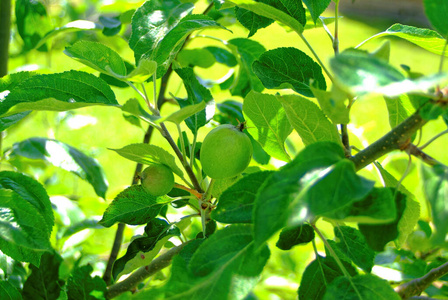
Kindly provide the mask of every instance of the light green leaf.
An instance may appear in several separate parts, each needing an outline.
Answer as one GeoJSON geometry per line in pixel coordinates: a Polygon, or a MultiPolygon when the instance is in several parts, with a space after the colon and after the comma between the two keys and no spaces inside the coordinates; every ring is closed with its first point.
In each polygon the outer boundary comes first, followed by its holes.
{"type": "Polygon", "coordinates": [[[403,94],[397,97],[385,97],[384,96],[389,115],[389,122],[392,129],[409,117],[412,113],[412,105],[409,99],[409,95],[403,94]]]}
{"type": "Polygon", "coordinates": [[[304,28],[302,24],[296,19],[288,14],[279,9],[273,7],[264,3],[258,2],[251,0],[226,0],[226,2],[232,3],[236,5],[241,8],[248,10],[256,14],[264,17],[269,18],[282,23],[286,25],[295,31],[299,34],[303,33],[304,28]]]}
{"type": "Polygon", "coordinates": [[[258,172],[248,175],[239,180],[223,192],[219,198],[218,204],[215,210],[212,211],[211,217],[215,220],[222,223],[252,223],[252,216],[253,206],[257,192],[263,183],[272,172],[268,171],[258,172]]]}
{"type": "Polygon", "coordinates": [[[120,222],[131,225],[138,225],[145,224],[149,222],[158,215],[163,206],[171,202],[172,199],[166,196],[159,197],[155,197],[146,192],[141,185],[133,185],[126,189],[116,196],[112,203],[108,207],[104,213],[102,219],[98,222],[105,227],[110,227],[116,223],[120,222]]]}
{"type": "Polygon", "coordinates": [[[0,131],[3,131],[11,126],[12,126],[18,123],[23,119],[27,117],[31,112],[32,111],[27,111],[23,112],[7,116],[3,117],[0,117],[0,131]]]}
{"type": "Polygon", "coordinates": [[[157,68],[157,63],[154,61],[143,58],[139,61],[137,68],[136,68],[130,72],[127,76],[121,77],[118,76],[119,79],[125,80],[138,83],[144,83],[149,77],[153,75],[157,68]]]}
{"type": "Polygon", "coordinates": [[[176,164],[175,159],[170,153],[163,149],[157,146],[142,143],[140,144],[137,143],[128,145],[120,149],[109,149],[115,151],[120,155],[130,160],[140,163],[149,165],[152,164],[163,164],[171,168],[173,172],[180,176],[184,175],[182,171],[176,164]]]}
{"type": "Polygon", "coordinates": [[[448,20],[446,17],[448,14],[448,2],[444,0],[424,0],[423,2],[425,10],[425,13],[429,20],[431,24],[440,34],[446,38],[448,38],[448,20]]]}
{"type": "Polygon", "coordinates": [[[118,103],[113,92],[107,83],[101,79],[91,74],[77,71],[68,71],[68,72],[43,75],[35,75],[15,86],[0,104],[0,115],[9,115],[30,110],[64,111],[94,105],[105,105],[118,106],[118,103]]]}
{"type": "Polygon", "coordinates": [[[205,103],[207,102],[203,101],[189,106],[186,106],[169,115],[165,117],[162,117],[156,121],[158,123],[168,121],[168,122],[172,122],[176,124],[181,124],[181,122],[198,113],[204,110],[205,110],[208,105],[213,105],[214,107],[214,102],[210,103],[205,103]]]}
{"type": "Polygon", "coordinates": [[[41,138],[31,138],[14,144],[9,155],[10,157],[19,156],[47,161],[55,166],[74,173],[84,180],[88,181],[92,186],[94,188],[97,195],[105,199],[108,186],[108,183],[106,177],[97,161],[81,152],[77,149],[69,145],[56,140],[41,138]]]}
{"type": "Polygon", "coordinates": [[[396,293],[388,282],[376,276],[368,274],[363,275],[358,275],[351,278],[350,279],[342,276],[334,280],[328,287],[323,300],[345,300],[352,299],[375,300],[401,300],[400,296],[396,293]],[[356,291],[353,286],[353,284],[356,288],[356,291]]]}
{"type": "Polygon", "coordinates": [[[333,123],[338,124],[348,124],[350,120],[349,117],[349,111],[346,104],[347,100],[347,95],[333,84],[331,92],[321,90],[310,86],[310,88],[313,94],[317,99],[320,106],[322,110],[325,114],[333,123]]]}
{"type": "Polygon", "coordinates": [[[290,158],[285,149],[285,141],[291,132],[292,130],[284,109],[275,96],[271,95],[257,93],[257,92],[252,91],[244,98],[243,111],[247,124],[247,130],[251,135],[263,148],[268,154],[278,159],[285,161],[290,161],[290,158]]]}
{"type": "MultiPolygon", "coordinates": [[[[175,60],[183,67],[192,67],[196,66],[202,68],[208,68],[212,66],[215,62],[215,58],[213,54],[205,48],[197,48],[193,49],[184,49],[179,52],[175,60]]],[[[221,48],[216,48],[219,49],[221,48]]]]}
{"type": "Polygon", "coordinates": [[[291,88],[298,93],[308,97],[314,97],[309,85],[313,84],[322,90],[326,90],[326,83],[320,66],[307,55],[298,49],[290,47],[288,48],[277,48],[264,53],[253,63],[252,67],[254,72],[266,88],[273,89],[280,89],[291,88]]]}
{"type": "Polygon", "coordinates": [[[298,95],[285,95],[283,96],[276,96],[284,108],[287,116],[290,123],[300,136],[304,144],[307,145],[320,141],[332,141],[341,144],[339,134],[335,125],[330,122],[316,104],[305,98],[298,95]]]}
{"type": "MultiPolygon", "coordinates": [[[[397,23],[388,28],[386,31],[377,34],[373,36],[361,44],[357,48],[361,46],[366,42],[372,40],[376,38],[387,36],[395,36],[406,40],[429,51],[438,55],[442,55],[444,46],[446,41],[442,36],[435,31],[425,28],[419,28],[411,26],[401,24],[397,23]]],[[[445,52],[445,56],[448,56],[448,52],[445,52]]]]}
{"type": "Polygon", "coordinates": [[[70,57],[98,71],[112,76],[116,74],[120,76],[126,76],[127,71],[123,60],[118,53],[107,46],[98,42],[86,41],[77,41],[74,45],[65,48],[64,53],[70,57]]]}
{"type": "Polygon", "coordinates": [[[120,107],[123,112],[129,113],[134,116],[135,116],[156,127],[156,122],[161,118],[153,115],[151,115],[146,111],[144,110],[137,99],[133,98],[131,98],[122,106],[120,107]]]}

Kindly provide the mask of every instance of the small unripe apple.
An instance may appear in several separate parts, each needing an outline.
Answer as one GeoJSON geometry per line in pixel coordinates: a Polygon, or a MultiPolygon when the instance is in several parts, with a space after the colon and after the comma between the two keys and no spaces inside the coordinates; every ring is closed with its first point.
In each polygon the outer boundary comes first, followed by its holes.
{"type": "Polygon", "coordinates": [[[174,186],[174,176],[172,170],[168,167],[162,164],[156,164],[148,166],[142,173],[141,176],[141,181],[142,185],[146,191],[150,194],[154,196],[160,196],[165,195],[171,191],[174,186]]]}
{"type": "Polygon", "coordinates": [[[217,179],[229,178],[237,175],[243,172],[249,164],[252,156],[253,149],[250,139],[246,134],[242,132],[244,125],[235,126],[230,124],[225,124],[217,127],[210,131],[205,138],[202,144],[200,155],[200,159],[203,170],[210,178],[217,179]]]}

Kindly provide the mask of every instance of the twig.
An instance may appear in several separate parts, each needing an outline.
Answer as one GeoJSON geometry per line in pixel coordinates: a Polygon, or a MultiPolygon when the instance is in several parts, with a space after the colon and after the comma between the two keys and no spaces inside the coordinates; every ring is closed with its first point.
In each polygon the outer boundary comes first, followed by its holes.
{"type": "Polygon", "coordinates": [[[11,0],[2,0],[0,3],[0,78],[8,74],[9,45],[10,37],[10,30],[11,26],[10,22],[11,18],[11,0]]]}
{"type": "Polygon", "coordinates": [[[446,130],[445,130],[438,134],[432,138],[430,140],[420,147],[419,147],[421,150],[425,148],[430,144],[440,137],[443,136],[443,135],[448,133],[448,129],[446,130]]]}
{"type": "Polygon", "coordinates": [[[402,299],[408,299],[414,296],[418,296],[435,281],[441,277],[448,273],[448,262],[438,267],[433,269],[423,276],[419,278],[414,279],[399,286],[394,289],[399,294],[402,299]]]}
{"type": "Polygon", "coordinates": [[[137,286],[141,282],[147,278],[153,275],[159,271],[169,266],[174,256],[180,252],[184,246],[188,244],[188,242],[186,242],[169,250],[155,259],[148,265],[140,268],[124,280],[113,285],[109,287],[106,293],[106,299],[111,299],[127,291],[131,290],[137,286]]]}
{"type": "Polygon", "coordinates": [[[442,163],[441,163],[432,157],[421,150],[421,146],[420,148],[413,144],[409,144],[405,150],[410,154],[418,158],[419,158],[425,163],[431,166],[438,165],[442,165],[442,163]]]}

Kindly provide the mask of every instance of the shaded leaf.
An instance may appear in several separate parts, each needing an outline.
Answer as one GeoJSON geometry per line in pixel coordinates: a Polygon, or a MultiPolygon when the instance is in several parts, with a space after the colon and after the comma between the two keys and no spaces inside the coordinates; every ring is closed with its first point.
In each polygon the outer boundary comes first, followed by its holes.
{"type": "Polygon", "coordinates": [[[134,185],[126,189],[116,196],[112,202],[105,211],[102,218],[99,222],[102,225],[106,227],[110,227],[116,223],[119,222],[125,223],[131,225],[138,225],[145,224],[149,222],[158,215],[162,208],[167,204],[171,202],[171,198],[165,196],[159,197],[155,197],[146,192],[141,185],[134,185]]]}
{"type": "Polygon", "coordinates": [[[288,48],[279,48],[268,51],[264,53],[253,63],[252,67],[254,72],[266,88],[273,89],[280,89],[291,88],[298,93],[308,97],[314,97],[310,89],[311,83],[322,90],[326,90],[326,84],[321,67],[303,52],[295,48],[290,47],[288,48]]]}
{"type": "Polygon", "coordinates": [[[184,49],[179,52],[176,59],[182,67],[192,67],[196,66],[202,68],[208,68],[212,66],[215,62],[215,57],[211,52],[204,48],[198,48],[194,49],[184,49]]]}
{"type": "Polygon", "coordinates": [[[15,86],[0,104],[0,116],[8,112],[8,115],[30,110],[39,110],[62,111],[93,105],[108,105],[117,106],[118,103],[112,90],[103,80],[91,74],[77,71],[68,71],[68,72],[43,75],[35,75],[15,86]]]}
{"type": "Polygon", "coordinates": [[[37,159],[46,161],[55,166],[74,173],[84,180],[88,181],[92,186],[98,196],[104,198],[108,187],[108,183],[104,173],[101,167],[97,161],[81,152],[77,149],[69,145],[56,140],[44,138],[31,138],[14,144],[11,150],[10,157],[19,156],[25,157],[31,159],[37,159]]]}
{"type": "Polygon", "coordinates": [[[21,300],[22,298],[21,294],[20,293],[12,284],[7,281],[2,281],[4,280],[0,281],[0,298],[6,300],[21,300]]]}
{"type": "Polygon", "coordinates": [[[18,123],[29,115],[31,111],[27,111],[23,112],[0,118],[0,131],[3,131],[11,126],[12,126],[18,123]]]}
{"type": "Polygon", "coordinates": [[[92,278],[90,274],[92,273],[93,269],[91,265],[86,265],[74,269],[67,282],[67,294],[69,300],[92,300],[103,299],[105,293],[107,289],[106,283],[98,276],[92,278]]]}
{"type": "Polygon", "coordinates": [[[298,133],[305,145],[309,145],[319,141],[332,141],[336,143],[340,143],[340,138],[336,126],[330,122],[316,104],[305,98],[298,95],[286,95],[282,96],[276,96],[284,108],[289,122],[298,133]]]}
{"type": "Polygon", "coordinates": [[[332,1],[330,0],[303,0],[304,3],[307,7],[310,12],[311,15],[314,22],[315,24],[316,22],[316,21],[319,17],[326,9],[330,3],[332,1]]]}
{"type": "Polygon", "coordinates": [[[217,62],[227,65],[229,67],[233,67],[237,65],[238,63],[234,55],[225,49],[218,47],[213,46],[209,46],[204,48],[206,50],[210,52],[214,57],[217,62]]]}
{"type": "Polygon", "coordinates": [[[423,2],[426,16],[427,16],[431,24],[440,34],[446,38],[448,38],[448,21],[446,17],[448,14],[448,3],[443,0],[424,0],[423,2]]]}
{"type": "Polygon", "coordinates": [[[252,91],[244,98],[243,111],[247,124],[247,130],[251,135],[263,148],[268,154],[278,159],[289,162],[290,158],[285,149],[285,141],[291,132],[292,129],[283,107],[273,95],[262,94],[252,91]]]}
{"type": "Polygon", "coordinates": [[[276,245],[279,249],[286,250],[290,250],[294,246],[302,244],[306,244],[310,242],[314,239],[315,235],[314,230],[309,224],[303,224],[296,227],[290,228],[284,228],[281,232],[278,240],[276,245]]]}
{"type": "Polygon", "coordinates": [[[228,188],[220,195],[217,207],[212,212],[211,217],[215,220],[222,223],[252,223],[252,217],[253,205],[258,190],[266,179],[273,172],[267,171],[262,172],[257,172],[248,175],[239,180],[228,188]]]}
{"type": "Polygon", "coordinates": [[[310,88],[313,94],[317,99],[320,107],[327,117],[335,124],[348,124],[350,120],[349,115],[349,110],[346,105],[347,95],[339,89],[333,84],[331,91],[325,91],[317,89],[312,86],[310,88]]]}

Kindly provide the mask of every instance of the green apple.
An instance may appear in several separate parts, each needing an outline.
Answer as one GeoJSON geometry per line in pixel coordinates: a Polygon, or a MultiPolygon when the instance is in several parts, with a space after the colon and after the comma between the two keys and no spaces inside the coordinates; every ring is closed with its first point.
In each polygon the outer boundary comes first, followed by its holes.
{"type": "Polygon", "coordinates": [[[173,173],[171,169],[165,165],[161,164],[155,164],[149,166],[142,172],[141,177],[141,181],[142,185],[146,191],[150,194],[154,196],[160,196],[165,195],[171,191],[174,186],[174,177],[173,173]]]}

